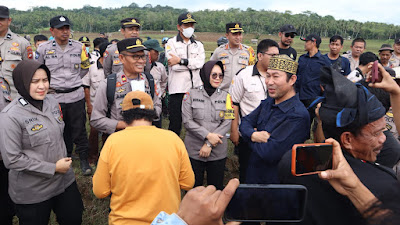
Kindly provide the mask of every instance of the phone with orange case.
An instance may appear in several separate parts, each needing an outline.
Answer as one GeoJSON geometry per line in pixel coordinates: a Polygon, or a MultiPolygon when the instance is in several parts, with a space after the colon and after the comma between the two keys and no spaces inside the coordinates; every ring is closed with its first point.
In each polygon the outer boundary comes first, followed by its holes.
{"type": "Polygon", "coordinates": [[[319,173],[325,170],[332,169],[332,150],[333,148],[331,144],[323,143],[313,143],[311,144],[295,144],[292,148],[292,158],[291,171],[294,176],[299,176],[315,174],[319,173]]]}

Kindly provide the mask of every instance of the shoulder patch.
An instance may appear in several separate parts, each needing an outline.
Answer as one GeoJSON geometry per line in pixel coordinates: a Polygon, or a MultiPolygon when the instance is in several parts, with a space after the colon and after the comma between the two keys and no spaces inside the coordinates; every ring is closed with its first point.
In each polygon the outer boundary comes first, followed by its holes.
{"type": "Polygon", "coordinates": [[[186,101],[189,97],[189,95],[190,97],[189,92],[186,92],[183,98],[183,101],[186,101]]]}
{"type": "Polygon", "coordinates": [[[31,46],[30,45],[26,48],[27,52],[27,56],[29,59],[33,59],[33,51],[31,46]]]}

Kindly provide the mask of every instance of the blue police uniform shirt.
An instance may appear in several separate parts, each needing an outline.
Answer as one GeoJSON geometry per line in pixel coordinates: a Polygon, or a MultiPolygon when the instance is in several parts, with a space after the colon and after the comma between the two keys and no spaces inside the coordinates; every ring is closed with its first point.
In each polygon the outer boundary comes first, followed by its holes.
{"type": "Polygon", "coordinates": [[[262,101],[260,105],[250,114],[243,118],[239,128],[243,138],[249,145],[252,151],[248,165],[246,183],[260,184],[279,183],[278,174],[278,164],[284,154],[291,149],[294,144],[303,143],[309,138],[310,128],[310,122],[309,114],[302,102],[300,102],[298,94],[291,98],[276,105],[274,98],[268,98],[262,101]],[[251,135],[255,132],[254,127],[259,131],[266,131],[270,133],[270,137],[266,143],[256,143],[251,141],[251,135]]]}
{"type": "Polygon", "coordinates": [[[326,66],[326,63],[322,55],[319,50],[314,56],[310,57],[308,52],[299,57],[299,64],[297,73],[296,90],[299,94],[300,100],[312,100],[319,96],[322,94],[320,86],[320,71],[322,66],[326,66]]]}
{"type": "Polygon", "coordinates": [[[328,57],[328,54],[323,55],[323,56],[325,60],[328,64],[329,65],[333,65],[340,57],[341,59],[341,70],[340,72],[341,74],[346,76],[350,74],[351,71],[350,66],[350,62],[347,58],[340,56],[337,59],[333,60],[328,57]]]}

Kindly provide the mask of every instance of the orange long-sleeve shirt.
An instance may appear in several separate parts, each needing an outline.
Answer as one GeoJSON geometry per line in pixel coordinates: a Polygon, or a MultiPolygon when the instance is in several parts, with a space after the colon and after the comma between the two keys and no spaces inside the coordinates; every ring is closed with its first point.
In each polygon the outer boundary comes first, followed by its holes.
{"type": "Polygon", "coordinates": [[[138,126],[134,127],[128,127],[124,130],[113,134],[108,138],[101,152],[96,172],[93,178],[93,190],[95,195],[99,198],[103,198],[111,194],[109,224],[149,224],[161,210],[170,213],[177,212],[181,198],[180,189],[189,190],[194,184],[194,174],[184,145],[181,139],[173,132],[157,128],[153,126],[138,126]]]}

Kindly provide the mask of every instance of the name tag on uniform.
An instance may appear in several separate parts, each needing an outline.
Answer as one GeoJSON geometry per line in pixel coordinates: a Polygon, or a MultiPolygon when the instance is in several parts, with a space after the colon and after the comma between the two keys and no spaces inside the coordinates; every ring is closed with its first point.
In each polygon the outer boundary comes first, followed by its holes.
{"type": "Polygon", "coordinates": [[[129,83],[131,84],[132,91],[141,91],[145,92],[145,80],[133,80],[129,83]]]}

